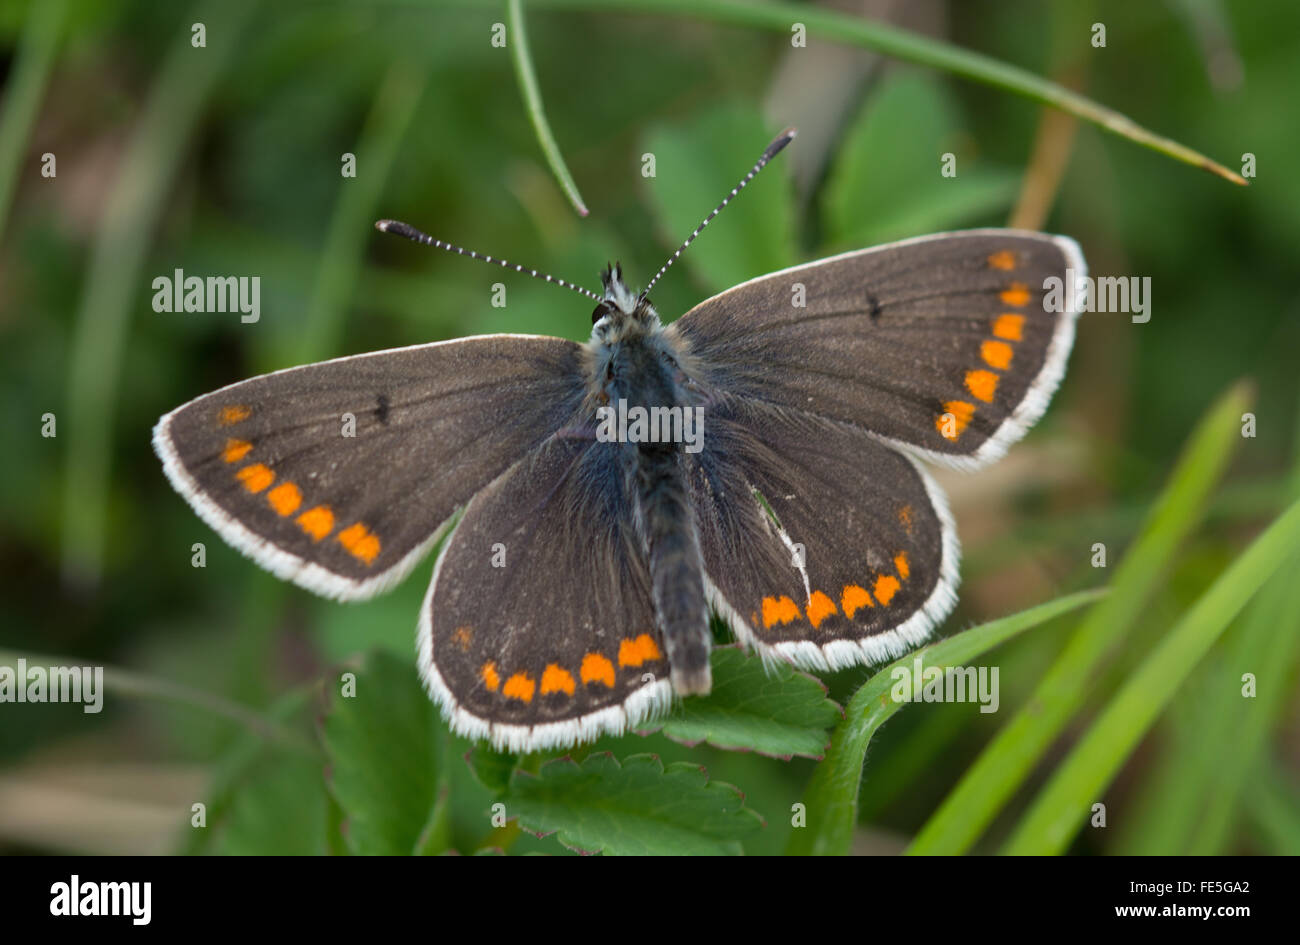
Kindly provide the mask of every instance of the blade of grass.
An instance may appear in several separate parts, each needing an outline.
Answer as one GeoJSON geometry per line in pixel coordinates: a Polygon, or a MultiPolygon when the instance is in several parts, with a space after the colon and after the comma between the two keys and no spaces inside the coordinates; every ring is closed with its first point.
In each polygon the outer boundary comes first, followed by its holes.
{"type": "Polygon", "coordinates": [[[1241,659],[1238,670],[1255,673],[1259,689],[1253,701],[1244,699],[1230,737],[1224,740],[1214,763],[1215,780],[1204,793],[1202,805],[1191,826],[1186,853],[1193,855],[1217,855],[1227,846],[1247,780],[1247,774],[1268,759],[1269,736],[1282,723],[1287,704],[1295,692],[1289,687],[1300,653],[1300,586],[1294,579],[1300,571],[1300,555],[1293,555],[1288,565],[1284,565],[1253,602],[1242,629],[1241,659]]]}
{"type": "Polygon", "coordinates": [[[1300,856],[1300,806],[1296,803],[1297,787],[1287,772],[1273,759],[1266,759],[1259,767],[1250,772],[1251,787],[1247,807],[1252,827],[1264,845],[1262,852],[1269,855],[1300,856]]]}
{"type": "MultiPolygon", "coordinates": [[[[1283,567],[1253,603],[1246,619],[1240,669],[1264,676],[1251,710],[1246,712],[1233,740],[1225,747],[1229,753],[1220,766],[1221,779],[1207,798],[1202,814],[1192,833],[1188,851],[1195,856],[1221,853],[1227,843],[1235,816],[1245,805],[1238,805],[1246,789],[1248,773],[1268,763],[1268,736],[1281,724],[1290,698],[1300,655],[1300,636],[1294,628],[1300,627],[1300,584],[1293,579],[1300,570],[1300,554],[1287,566],[1283,567]]],[[[1300,499],[1300,424],[1292,441],[1292,469],[1288,481],[1290,499],[1300,499]]],[[[1300,843],[1291,852],[1300,854],[1300,843]]]]}
{"type": "Polygon", "coordinates": [[[793,832],[786,853],[793,855],[841,855],[848,851],[857,819],[858,797],[867,748],[874,733],[903,706],[889,696],[896,682],[892,672],[900,666],[910,671],[915,659],[921,659],[924,667],[948,667],[966,663],[1013,636],[1101,598],[1105,589],[1079,592],[982,625],[934,643],[898,659],[871,677],[854,695],[845,710],[845,718],[834,730],[830,747],[823,761],[818,765],[804,797],[809,826],[793,832]]]}
{"type": "MultiPolygon", "coordinates": [[[[981,54],[899,28],[820,6],[779,2],[754,3],[750,0],[534,0],[535,7],[610,12],[674,15],[712,22],[772,30],[789,36],[792,23],[804,23],[809,34],[867,48],[901,60],[927,66],[998,88],[1064,111],[1130,141],[1243,186],[1248,183],[1240,175],[1191,148],[1147,130],[1119,112],[1028,71],[981,54]]],[[[457,0],[496,9],[496,0],[457,0]]]]}
{"type": "MultiPolygon", "coordinates": [[[[900,719],[900,732],[888,731],[872,741],[873,764],[870,790],[859,795],[858,823],[869,823],[900,803],[911,808],[922,794],[937,803],[942,797],[933,773],[950,763],[955,754],[973,756],[974,752],[963,749],[973,735],[983,742],[997,727],[993,717],[973,717],[967,706],[960,704],[936,704],[911,719],[900,719]],[[910,731],[901,730],[904,724],[912,725],[910,731]]],[[[1034,683],[1059,650],[1062,640],[1046,633],[1021,640],[1017,648],[1000,653],[1000,705],[1011,707],[1027,696],[1034,683]]],[[[1090,567],[1088,577],[1096,578],[1090,567]]]]}
{"type": "MultiPolygon", "coordinates": [[[[1220,855],[1238,848],[1236,832],[1245,809],[1241,802],[1250,776],[1268,761],[1269,736],[1283,724],[1300,661],[1300,587],[1293,576],[1300,571],[1300,555],[1295,555],[1261,588],[1202,671],[1183,690],[1166,716],[1170,735],[1155,767],[1144,779],[1144,789],[1136,807],[1125,817],[1120,842],[1107,851],[1126,855],[1220,855]],[[1254,674],[1258,691],[1247,699],[1237,689],[1245,672],[1254,674]],[[1204,698],[1200,687],[1213,686],[1218,698],[1204,698]]],[[[1300,500],[1300,426],[1293,443],[1294,459],[1289,477],[1288,501],[1300,500]]]]}
{"type": "MultiPolygon", "coordinates": [[[[173,682],[101,664],[94,664],[103,668],[103,688],[128,698],[151,699],[195,707],[230,720],[261,739],[277,743],[285,748],[314,757],[320,753],[313,742],[244,706],[207,692],[173,682]]],[[[83,665],[76,659],[37,653],[0,650],[0,664],[16,668],[18,659],[24,659],[28,665],[53,666],[83,665]]]]}
{"type": "Polygon", "coordinates": [[[120,164],[120,170],[98,224],[73,334],[66,406],[70,431],[63,488],[62,558],[65,581],[90,587],[98,585],[105,541],[114,411],[132,303],[137,293],[148,244],[194,128],[204,111],[203,104],[231,55],[241,48],[240,33],[257,5],[251,0],[206,0],[190,11],[151,89],[149,100],[120,164]],[[208,47],[197,50],[190,45],[190,23],[206,23],[208,47]]]}
{"type": "Polygon", "coordinates": [[[317,269],[310,305],[302,331],[295,334],[288,349],[275,355],[277,362],[268,368],[281,368],[287,363],[308,363],[337,355],[343,326],[345,311],[363,267],[366,247],[375,233],[370,223],[379,215],[376,209],[401,143],[413,119],[425,87],[428,70],[401,59],[389,68],[367,115],[357,147],[357,166],[361,169],[355,178],[343,179],[317,269]]]}
{"type": "Polygon", "coordinates": [[[9,76],[0,119],[0,236],[4,232],[21,164],[54,60],[67,5],[66,0],[48,0],[30,6],[27,21],[18,43],[17,52],[9,76]]]}
{"type": "Polygon", "coordinates": [[[517,78],[527,111],[546,160],[558,183],[579,215],[585,217],[589,212],[559,149],[545,113],[539,85],[530,54],[521,0],[508,0],[508,39],[517,78]]]}
{"type": "Polygon", "coordinates": [[[1300,501],[1269,526],[1220,576],[1139,667],[1053,775],[1002,850],[1012,855],[1050,855],[1062,852],[1087,820],[1087,813],[1183,682],[1253,595],[1284,561],[1300,549],[1300,501]]]}
{"type": "Polygon", "coordinates": [[[1239,422],[1251,399],[1246,384],[1237,384],[1220,398],[1193,434],[1137,540],[1122,560],[1111,583],[1112,593],[1086,617],[1024,707],[999,732],[920,831],[907,852],[914,854],[952,854],[967,851],[1035,766],[1085,700],[1091,682],[1109,653],[1120,643],[1150,597],[1152,589],[1201,516],[1214,487],[1240,441],[1239,422]]]}

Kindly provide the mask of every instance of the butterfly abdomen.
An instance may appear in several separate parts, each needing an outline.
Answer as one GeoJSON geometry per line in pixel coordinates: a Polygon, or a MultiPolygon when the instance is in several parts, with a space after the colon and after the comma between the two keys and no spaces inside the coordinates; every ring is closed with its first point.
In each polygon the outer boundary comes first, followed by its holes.
{"type": "Polygon", "coordinates": [[[672,686],[678,695],[709,692],[710,686],[708,612],[703,583],[702,562],[697,532],[681,466],[680,450],[672,444],[642,444],[637,451],[636,483],[639,517],[652,583],[652,597],[671,670],[672,686]]]}

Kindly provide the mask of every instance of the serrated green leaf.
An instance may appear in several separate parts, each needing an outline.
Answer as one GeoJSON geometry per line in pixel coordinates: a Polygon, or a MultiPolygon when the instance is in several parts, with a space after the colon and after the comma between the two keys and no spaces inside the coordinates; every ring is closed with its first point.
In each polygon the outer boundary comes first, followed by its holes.
{"type": "Polygon", "coordinates": [[[495,751],[482,742],[474,746],[465,756],[465,760],[475,780],[482,786],[495,793],[503,793],[508,789],[511,775],[519,762],[521,756],[511,753],[504,753],[495,751]]]}
{"type": "Polygon", "coordinates": [[[640,731],[647,733],[659,730],[669,738],[690,745],[704,742],[722,749],[751,751],[788,760],[794,756],[821,759],[829,741],[828,730],[844,716],[840,707],[826,697],[826,690],[820,681],[782,662],[766,670],[759,658],[745,653],[738,647],[715,647],[711,656],[713,687],[709,695],[685,700],[680,713],[658,721],[640,731]]]}
{"type": "Polygon", "coordinates": [[[422,689],[411,663],[380,650],[370,653],[363,668],[356,673],[355,696],[345,697],[336,691],[323,726],[323,737],[330,763],[329,787],[346,816],[346,836],[350,851],[365,855],[405,855],[415,851],[432,820],[439,793],[436,743],[440,734],[433,706],[422,689]]]}
{"type": "MultiPolygon", "coordinates": [[[[320,782],[319,771],[323,753],[277,755],[278,746],[294,744],[284,740],[272,741],[261,734],[246,730],[239,733],[213,767],[203,799],[207,809],[207,828],[194,828],[186,821],[177,852],[183,855],[199,855],[231,847],[226,838],[226,829],[234,817],[243,817],[244,813],[235,813],[243,792],[255,787],[263,772],[276,762],[294,759],[306,762],[313,773],[313,787],[297,800],[291,814],[295,816],[310,811],[316,796],[324,804],[329,800],[320,782]]],[[[284,695],[265,711],[264,718],[274,726],[286,726],[282,731],[296,733],[290,726],[308,704],[311,691],[310,687],[301,687],[284,695]]],[[[313,837],[311,829],[304,830],[303,835],[313,837]]],[[[311,841],[303,841],[298,846],[305,847],[311,841]]],[[[314,748],[314,743],[303,740],[305,744],[314,748]]],[[[257,834],[256,828],[248,833],[257,834]]],[[[279,850],[268,849],[272,854],[279,850]]]]}
{"type": "Polygon", "coordinates": [[[507,818],[517,819],[522,827],[540,834],[556,833],[561,844],[577,850],[615,855],[714,855],[740,853],[738,838],[762,826],[762,818],[744,805],[743,795],[732,785],[710,781],[704,767],[687,763],[675,763],[665,767],[657,756],[646,754],[629,756],[622,764],[609,753],[597,753],[578,763],[566,758],[544,764],[536,775],[516,770],[505,801],[507,818]]]}
{"type": "Polygon", "coordinates": [[[224,822],[218,826],[213,845],[214,852],[231,855],[320,855],[326,852],[326,816],[327,798],[321,785],[319,765],[294,755],[282,754],[262,761],[253,776],[235,794],[224,822]]]}

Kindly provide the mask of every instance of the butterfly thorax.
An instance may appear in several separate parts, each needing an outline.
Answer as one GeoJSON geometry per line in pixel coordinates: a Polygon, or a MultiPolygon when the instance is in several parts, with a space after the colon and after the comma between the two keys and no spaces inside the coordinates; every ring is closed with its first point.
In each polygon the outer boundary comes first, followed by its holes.
{"type": "Polygon", "coordinates": [[[710,638],[699,541],[685,477],[683,431],[703,435],[693,386],[681,367],[682,343],[663,327],[652,305],[626,288],[617,267],[605,271],[605,299],[593,314],[593,335],[587,346],[589,377],[586,404],[599,431],[595,448],[617,450],[626,495],[631,499],[637,535],[651,580],[652,601],[670,665],[674,690],[680,695],[709,691],[711,684],[708,658],[710,638]]]}

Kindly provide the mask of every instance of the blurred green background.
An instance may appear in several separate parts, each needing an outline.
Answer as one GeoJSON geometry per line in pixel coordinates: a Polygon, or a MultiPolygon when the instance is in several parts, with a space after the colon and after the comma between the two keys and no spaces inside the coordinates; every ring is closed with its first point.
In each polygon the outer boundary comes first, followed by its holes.
{"type": "MultiPolygon", "coordinates": [[[[262,372],[345,354],[499,330],[587,339],[591,304],[541,283],[375,233],[374,219],[402,218],[438,237],[595,287],[606,260],[621,260],[630,283],[643,283],[784,125],[798,125],[801,137],[700,238],[655,294],[667,318],[731,284],[803,259],[938,230],[1014,222],[1078,239],[1094,274],[1151,277],[1152,320],[1138,326],[1121,315],[1084,315],[1068,375],[1045,420],[997,466],[970,476],[944,473],[964,547],[962,600],[945,633],[1108,579],[1090,565],[1093,543],[1105,542],[1114,568],[1198,419],[1234,379],[1254,379],[1256,437],[1244,440],[1199,529],[1094,687],[1097,704],[1260,528],[1284,507],[1297,451],[1300,201],[1294,97],[1300,86],[1300,6],[1287,2],[850,2],[833,6],[949,41],[1063,83],[1237,170],[1253,153],[1259,175],[1243,188],[998,90],[815,37],[793,49],[788,34],[648,12],[528,8],[531,54],[554,135],[592,214],[580,219],[546,167],[506,50],[489,42],[505,4],[41,1],[0,7],[5,135],[0,152],[0,406],[7,451],[0,473],[0,650],[116,666],[139,675],[94,716],[75,706],[0,706],[0,849],[15,852],[323,852],[330,809],[317,760],[251,739],[245,727],[192,702],[197,692],[312,727],[325,674],[376,647],[413,662],[412,635],[431,560],[388,597],[339,606],[272,579],[223,543],[168,486],[149,443],[158,416],[201,393],[262,372]],[[154,313],[150,281],[179,268],[188,274],[261,276],[261,321],[242,325],[237,314],[154,313]],[[201,842],[185,833],[192,802],[226,798],[201,842]],[[192,543],[207,545],[207,568],[191,567],[192,543]],[[939,175],[942,153],[956,155],[957,177],[939,175]],[[343,154],[357,155],[357,178],[340,176],[343,154]],[[489,304],[496,281],[507,284],[508,305],[489,304]],[[57,437],[41,436],[43,414],[57,415],[57,437]],[[41,176],[43,154],[56,155],[57,177],[41,176]],[[183,697],[147,697],[164,680],[183,697]],[[202,22],[207,46],[192,46],[191,24],[202,22]],[[1090,44],[1096,22],[1106,24],[1105,48],[1090,44]]],[[[1244,710],[1238,687],[1244,621],[1226,633],[1107,791],[1111,827],[1079,834],[1074,853],[1184,852],[1211,769],[1242,711],[1271,713],[1213,852],[1300,852],[1300,742],[1294,646],[1276,672],[1286,690],[1244,710]]],[[[855,852],[900,851],[1062,647],[1063,628],[1049,626],[1000,649],[1003,712],[981,716],[971,704],[910,706],[871,743],[855,852]]],[[[744,844],[750,853],[779,852],[812,764],[679,746],[655,736],[609,744],[620,755],[643,750],[695,761],[742,789],[768,826],[744,844]]],[[[472,850],[490,796],[470,780],[451,747],[457,836],[472,850]]],[[[829,680],[841,703],[867,675],[862,669],[829,680]]],[[[991,849],[1026,799],[1019,794],[984,843],[991,849]]],[[[563,852],[558,842],[522,838],[514,848],[563,852]]]]}

